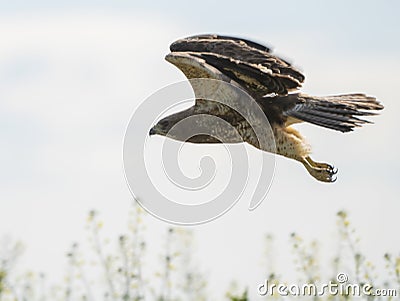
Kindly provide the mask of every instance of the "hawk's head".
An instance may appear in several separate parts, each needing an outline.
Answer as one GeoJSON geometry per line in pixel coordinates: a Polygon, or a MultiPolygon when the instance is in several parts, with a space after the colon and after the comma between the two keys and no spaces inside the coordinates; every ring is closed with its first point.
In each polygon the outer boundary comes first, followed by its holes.
{"type": "Polygon", "coordinates": [[[166,136],[169,131],[172,127],[174,123],[170,120],[170,116],[167,117],[162,119],[155,125],[150,129],[149,134],[150,136],[155,135],[159,135],[166,136]]]}
{"type": "Polygon", "coordinates": [[[158,121],[149,131],[149,135],[156,135],[167,136],[174,139],[180,140],[180,138],[186,135],[187,128],[183,126],[175,126],[179,122],[192,115],[192,110],[190,107],[189,109],[170,115],[158,121]]]}

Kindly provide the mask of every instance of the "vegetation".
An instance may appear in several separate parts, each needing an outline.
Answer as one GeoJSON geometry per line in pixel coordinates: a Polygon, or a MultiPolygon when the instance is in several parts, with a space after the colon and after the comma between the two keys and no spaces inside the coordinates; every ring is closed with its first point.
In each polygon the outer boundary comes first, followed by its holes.
{"type": "MultiPolygon", "coordinates": [[[[0,251],[0,301],[35,301],[58,300],[62,301],[91,300],[135,301],[144,300],[167,301],[197,301],[208,300],[207,295],[206,281],[193,262],[190,247],[193,237],[192,232],[184,228],[169,228],[165,236],[164,247],[165,253],[160,256],[160,270],[153,274],[151,281],[145,272],[146,266],[142,260],[147,248],[143,218],[145,214],[139,206],[136,205],[131,209],[127,233],[114,239],[118,248],[111,250],[102,234],[103,224],[94,210],[89,213],[86,227],[90,247],[92,254],[85,256],[79,244],[74,243],[66,255],[67,267],[64,281],[58,285],[48,284],[45,275],[29,272],[18,275],[14,275],[14,266],[23,249],[22,244],[2,241],[0,251]]],[[[332,276],[327,279],[322,279],[318,249],[319,245],[318,241],[306,242],[296,233],[291,234],[290,239],[300,283],[320,284],[329,282],[338,283],[337,273],[344,271],[359,284],[371,284],[373,288],[400,288],[400,257],[389,254],[384,255],[387,271],[384,281],[375,274],[375,268],[358,249],[357,238],[344,211],[338,213],[338,229],[340,236],[338,255],[332,261],[332,276]]],[[[317,295],[303,296],[301,300],[326,301],[354,300],[351,293],[341,293],[336,295],[317,295]]],[[[226,300],[237,301],[249,301],[248,290],[243,288],[239,293],[226,293],[226,300]]],[[[270,268],[267,279],[269,283],[277,285],[287,282],[278,273],[270,268]]],[[[266,300],[292,300],[287,296],[282,296],[276,291],[272,294],[261,297],[266,300]]],[[[273,236],[269,234],[266,238],[266,255],[267,259],[273,247],[273,236]]],[[[395,300],[399,297],[366,296],[365,300],[371,301],[386,300],[395,300]]],[[[354,299],[361,300],[358,296],[354,299]]]]}

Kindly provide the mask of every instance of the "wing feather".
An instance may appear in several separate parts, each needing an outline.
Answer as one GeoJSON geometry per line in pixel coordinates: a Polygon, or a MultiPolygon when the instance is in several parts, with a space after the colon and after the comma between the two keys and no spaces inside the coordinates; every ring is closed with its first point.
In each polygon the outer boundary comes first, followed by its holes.
{"type": "Polygon", "coordinates": [[[224,100],[229,103],[239,102],[241,95],[238,91],[243,91],[240,85],[234,81],[228,76],[223,73],[216,68],[206,62],[204,59],[187,52],[172,52],[166,56],[166,60],[173,64],[181,70],[189,80],[194,92],[196,100],[196,106],[199,110],[203,108],[207,111],[212,109],[221,113],[229,111],[226,106],[214,101],[209,101],[209,99],[224,100]],[[200,79],[198,78],[213,79],[217,81],[197,81],[193,79],[200,79]],[[238,87],[236,89],[232,88],[232,86],[238,87]]]}
{"type": "Polygon", "coordinates": [[[297,80],[287,75],[277,73],[266,67],[247,62],[226,57],[221,55],[210,53],[192,53],[196,56],[205,60],[209,64],[213,66],[223,73],[231,78],[239,84],[254,97],[261,97],[266,94],[275,93],[281,95],[287,94],[288,91],[295,90],[300,84],[297,80]]]}
{"type": "Polygon", "coordinates": [[[200,35],[182,39],[175,42],[169,47],[172,52],[186,52],[197,53],[198,56],[203,58],[211,65],[215,67],[242,85],[251,95],[259,97],[269,93],[274,93],[280,95],[284,95],[299,88],[305,78],[303,74],[288,63],[282,59],[272,54],[270,48],[254,42],[244,39],[226,36],[210,35],[200,35]]]}

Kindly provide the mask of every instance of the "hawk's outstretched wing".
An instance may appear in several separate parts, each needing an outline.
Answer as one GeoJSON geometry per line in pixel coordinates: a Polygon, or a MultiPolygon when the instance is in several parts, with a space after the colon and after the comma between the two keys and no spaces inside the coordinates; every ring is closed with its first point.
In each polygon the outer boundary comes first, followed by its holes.
{"type": "Polygon", "coordinates": [[[192,53],[182,52],[171,52],[164,58],[169,62],[181,70],[189,80],[194,92],[196,100],[196,104],[198,108],[207,108],[207,110],[212,110],[217,111],[221,114],[226,113],[229,109],[220,103],[220,102],[224,100],[229,104],[237,103],[244,92],[239,92],[244,90],[239,84],[216,68],[205,61],[205,59],[197,56],[192,53]],[[216,81],[207,81],[195,80],[198,79],[210,79],[216,81]],[[232,89],[232,85],[238,88],[239,89],[232,89]],[[211,101],[209,100],[217,100],[217,102],[211,101]]]}
{"type": "Polygon", "coordinates": [[[302,74],[287,62],[271,54],[271,50],[267,47],[251,41],[243,39],[225,36],[213,35],[199,35],[182,39],[171,44],[170,49],[172,53],[185,53],[203,60],[208,64],[212,66],[234,81],[241,85],[249,94],[256,98],[272,93],[279,95],[286,95],[288,92],[296,90],[300,87],[305,78],[302,74]]]}

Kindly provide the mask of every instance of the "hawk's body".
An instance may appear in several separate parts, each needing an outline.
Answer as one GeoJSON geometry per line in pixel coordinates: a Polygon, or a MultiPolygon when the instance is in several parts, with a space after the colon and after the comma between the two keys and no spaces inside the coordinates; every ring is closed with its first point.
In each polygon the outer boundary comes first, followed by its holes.
{"type": "MultiPolygon", "coordinates": [[[[246,91],[258,104],[264,113],[272,127],[273,137],[268,137],[275,140],[276,150],[266,145],[261,146],[251,126],[244,117],[228,106],[201,98],[201,88],[221,94],[226,98],[230,97],[230,92],[225,89],[221,89],[217,82],[213,85],[202,87],[192,84],[196,97],[196,102],[194,106],[186,110],[162,119],[149,133],[164,135],[179,140],[184,140],[178,134],[172,135],[167,132],[178,122],[190,116],[202,114],[217,116],[232,125],[232,132],[214,124],[202,124],[210,128],[215,135],[198,135],[190,138],[186,142],[199,143],[222,143],[217,137],[223,136],[223,143],[237,143],[245,141],[254,146],[268,152],[275,152],[286,157],[300,161],[312,176],[321,181],[330,182],[335,180],[334,176],[336,172],[330,164],[314,162],[309,156],[311,150],[298,131],[289,125],[305,121],[321,126],[344,132],[352,131],[356,127],[368,122],[356,116],[375,115],[370,110],[379,110],[384,107],[373,98],[362,94],[352,94],[322,97],[315,97],[299,93],[290,93],[301,87],[304,77],[301,73],[285,61],[271,54],[268,48],[259,44],[246,40],[236,38],[213,35],[204,35],[186,38],[177,41],[170,46],[171,53],[166,56],[166,60],[177,66],[185,75],[188,79],[207,78],[227,82],[246,91]]],[[[241,101],[232,95],[230,101],[241,101]]]]}

